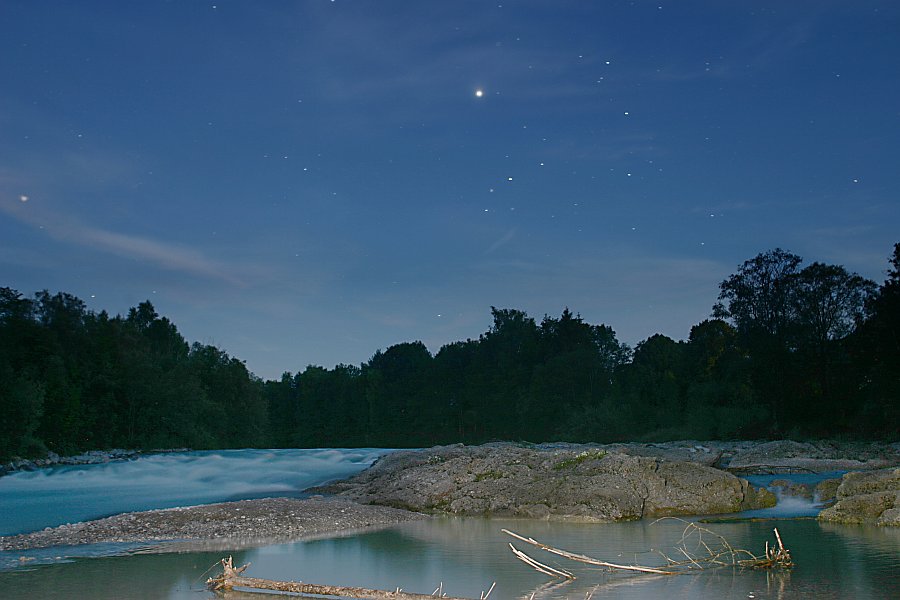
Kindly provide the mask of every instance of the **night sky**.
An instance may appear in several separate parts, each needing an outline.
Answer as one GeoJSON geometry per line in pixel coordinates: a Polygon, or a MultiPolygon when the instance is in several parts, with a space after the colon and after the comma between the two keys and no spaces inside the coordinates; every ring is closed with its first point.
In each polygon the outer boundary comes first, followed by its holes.
{"type": "Polygon", "coordinates": [[[0,0],[0,283],[29,295],[42,289],[75,293],[93,310],[119,314],[147,299],[191,341],[215,344],[267,379],[312,365],[359,364],[391,344],[421,339],[435,353],[443,344],[476,336],[489,329],[491,305],[557,317],[566,305],[590,323],[610,325],[630,345],[658,332],[681,340],[710,313],[721,280],[758,253],[780,246],[813,261],[840,264],[880,283],[900,230],[900,1],[466,1],[86,1],[0,0]]]}

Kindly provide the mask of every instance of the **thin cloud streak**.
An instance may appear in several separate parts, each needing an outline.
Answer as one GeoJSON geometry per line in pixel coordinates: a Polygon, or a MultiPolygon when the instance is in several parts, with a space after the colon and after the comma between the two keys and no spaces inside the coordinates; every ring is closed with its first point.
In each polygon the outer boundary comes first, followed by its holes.
{"type": "Polygon", "coordinates": [[[515,236],[517,231],[516,227],[508,231],[501,237],[491,244],[489,248],[485,252],[485,254],[490,254],[511,241],[515,236]]]}
{"type": "Polygon", "coordinates": [[[139,236],[118,233],[85,225],[72,218],[44,211],[36,214],[26,207],[27,202],[1,202],[0,210],[24,224],[39,228],[54,239],[111,253],[121,257],[135,259],[166,269],[225,282],[242,288],[244,284],[234,273],[230,272],[228,266],[209,259],[200,252],[182,245],[163,242],[139,236]]]}

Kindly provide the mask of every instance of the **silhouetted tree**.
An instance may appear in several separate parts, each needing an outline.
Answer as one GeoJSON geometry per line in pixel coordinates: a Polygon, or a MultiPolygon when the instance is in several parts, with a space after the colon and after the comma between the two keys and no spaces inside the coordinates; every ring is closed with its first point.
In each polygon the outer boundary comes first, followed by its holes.
{"type": "Polygon", "coordinates": [[[795,311],[794,302],[794,276],[802,261],[801,257],[777,248],[743,263],[739,270],[720,284],[719,302],[714,306],[713,315],[718,318],[731,319],[739,331],[744,335],[762,332],[777,339],[785,339],[788,331],[791,327],[795,311]]]}
{"type": "Polygon", "coordinates": [[[887,278],[869,302],[868,306],[870,317],[862,326],[851,347],[854,354],[854,362],[859,382],[858,386],[861,405],[858,418],[853,424],[869,434],[895,440],[900,434],[900,338],[900,243],[896,243],[889,261],[891,266],[886,272],[887,278]]]}
{"type": "Polygon", "coordinates": [[[739,343],[747,349],[753,365],[753,387],[759,400],[765,403],[773,417],[772,432],[819,434],[833,421],[846,422],[847,416],[854,411],[852,386],[847,385],[850,380],[846,375],[849,361],[841,342],[863,319],[868,299],[873,293],[874,283],[840,267],[816,262],[799,271],[802,258],[777,248],[745,262],[738,271],[720,284],[719,303],[714,306],[714,315],[732,319],[739,333],[739,343]]]}
{"type": "Polygon", "coordinates": [[[389,440],[403,437],[408,440],[421,440],[428,435],[424,432],[435,424],[428,422],[431,415],[430,404],[434,396],[427,385],[431,374],[432,356],[421,341],[397,344],[382,352],[378,351],[363,368],[366,379],[366,400],[368,407],[368,425],[370,438],[374,445],[389,445],[389,440]]]}
{"type": "Polygon", "coordinates": [[[815,262],[805,268],[796,275],[796,288],[794,292],[798,333],[801,338],[801,343],[807,342],[821,351],[832,341],[841,339],[850,334],[866,315],[866,308],[876,289],[875,283],[856,274],[847,272],[844,267],[815,262]]]}

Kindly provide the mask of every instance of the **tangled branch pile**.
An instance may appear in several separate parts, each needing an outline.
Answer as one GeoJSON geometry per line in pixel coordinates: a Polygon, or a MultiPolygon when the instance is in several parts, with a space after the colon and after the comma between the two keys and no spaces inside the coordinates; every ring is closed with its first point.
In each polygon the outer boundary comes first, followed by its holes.
{"type": "MultiPolygon", "coordinates": [[[[729,566],[750,569],[790,569],[793,565],[789,551],[784,546],[778,530],[774,529],[776,544],[770,545],[767,540],[764,555],[758,556],[745,549],[734,548],[724,537],[694,523],[687,522],[681,538],[674,548],[675,559],[662,552],[658,552],[666,563],[658,566],[634,564],[627,565],[608,562],[582,554],[575,553],[548,545],[505,529],[503,532],[520,541],[555,555],[577,562],[606,568],[610,570],[655,575],[676,575],[729,566]]],[[[576,576],[569,571],[540,562],[509,543],[510,548],[515,557],[541,573],[556,578],[572,580],[576,576]]]]}

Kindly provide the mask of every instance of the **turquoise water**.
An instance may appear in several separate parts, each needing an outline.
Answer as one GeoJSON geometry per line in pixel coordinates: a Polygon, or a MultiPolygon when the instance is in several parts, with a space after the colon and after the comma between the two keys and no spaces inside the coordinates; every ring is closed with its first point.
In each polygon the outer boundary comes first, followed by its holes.
{"type": "Polygon", "coordinates": [[[304,489],[333,480],[348,477],[364,469],[389,449],[292,449],[270,450],[249,449],[157,454],[134,460],[92,465],[58,467],[0,477],[0,535],[9,535],[126,512],[256,498],[283,496],[300,497],[304,489]]]}
{"type": "MultiPolygon", "coordinates": [[[[812,519],[717,523],[706,525],[734,545],[761,554],[767,540],[773,541],[772,527],[777,526],[797,565],[790,573],[744,572],[729,568],[673,577],[613,574],[520,546],[541,561],[573,571],[578,579],[566,584],[555,583],[515,559],[506,545],[512,540],[500,531],[505,527],[556,546],[612,562],[660,563],[659,550],[670,553],[682,536],[684,524],[674,520],[612,524],[573,524],[469,518],[439,518],[365,533],[241,550],[225,547],[211,551],[181,546],[102,545],[52,549],[23,553],[0,553],[0,586],[0,599],[61,599],[65,598],[203,600],[213,597],[203,589],[208,570],[221,558],[233,553],[236,563],[252,563],[248,576],[336,585],[349,585],[430,593],[442,584],[446,594],[475,598],[495,584],[491,599],[585,599],[592,591],[594,599],[792,599],[869,599],[900,598],[900,529],[822,524],[812,519]]],[[[259,482],[277,483],[277,477],[294,477],[283,461],[290,454],[256,450],[229,455],[259,482]],[[266,474],[265,464],[281,475],[266,474]]],[[[328,451],[293,456],[294,461],[318,463],[315,478],[331,479],[326,463],[340,471],[373,459],[381,451],[328,451]]],[[[213,472],[187,455],[172,462],[185,468],[173,477],[202,472],[216,480],[213,472]]],[[[90,475],[100,491],[115,483],[116,471],[102,466],[90,475]]],[[[140,473],[141,459],[133,464],[132,478],[151,477],[140,473]]],[[[155,481],[161,477],[156,464],[150,464],[155,481]]]]}
{"type": "MultiPolygon", "coordinates": [[[[508,598],[583,599],[593,590],[596,599],[783,599],[794,598],[879,600],[900,597],[900,531],[892,529],[822,525],[813,520],[777,521],[777,526],[797,565],[791,572],[774,573],[725,569],[672,577],[612,574],[552,557],[535,550],[532,555],[548,563],[564,566],[579,576],[573,583],[556,584],[513,558],[506,544],[511,540],[500,531],[504,527],[566,549],[586,553],[611,562],[658,562],[658,555],[646,550],[669,548],[680,539],[684,525],[674,521],[579,525],[539,522],[447,518],[415,523],[357,535],[270,546],[233,553],[237,563],[252,563],[247,575],[280,580],[305,580],[312,583],[360,586],[430,593],[443,583],[444,593],[476,598],[496,582],[491,598],[508,598]]],[[[64,598],[205,600],[213,596],[202,590],[207,570],[229,551],[141,554],[101,558],[87,558],[0,573],[0,597],[5,599],[64,598]]],[[[773,540],[771,521],[709,525],[735,545],[761,553],[766,540],[773,540]]]]}

